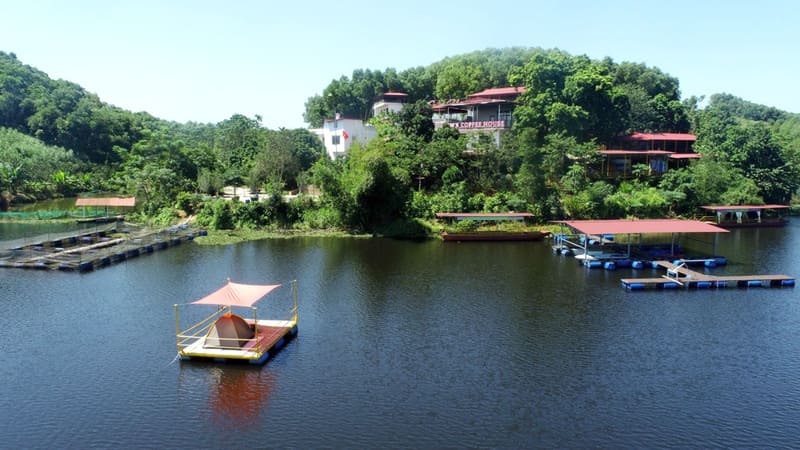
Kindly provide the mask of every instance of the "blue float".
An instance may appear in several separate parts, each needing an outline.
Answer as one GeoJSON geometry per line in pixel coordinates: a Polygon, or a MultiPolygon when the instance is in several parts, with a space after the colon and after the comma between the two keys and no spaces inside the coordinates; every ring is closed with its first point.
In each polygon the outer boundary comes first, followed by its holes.
{"type": "Polygon", "coordinates": [[[641,261],[634,261],[631,263],[631,267],[634,269],[640,269],[644,268],[644,263],[641,261]]]}
{"type": "Polygon", "coordinates": [[[584,266],[590,268],[597,268],[602,267],[602,263],[601,261],[593,260],[584,260],[584,266]]]}
{"type": "Polygon", "coordinates": [[[781,286],[794,286],[795,284],[795,280],[793,279],[788,279],[786,280],[781,280],[781,286]]]}
{"type": "Polygon", "coordinates": [[[676,283],[672,282],[667,282],[662,285],[662,288],[667,289],[674,289],[679,287],[680,286],[676,283]]]}
{"type": "Polygon", "coordinates": [[[704,266],[709,268],[713,268],[717,266],[717,264],[716,260],[712,259],[710,259],[704,261],[704,266]]]}
{"type": "Polygon", "coordinates": [[[747,287],[761,287],[762,285],[761,281],[759,280],[748,280],[747,283],[747,287]]]}
{"type": "Polygon", "coordinates": [[[700,281],[696,283],[696,287],[699,288],[710,288],[712,287],[712,283],[708,281],[700,281]]]}
{"type": "Polygon", "coordinates": [[[615,270],[616,268],[616,263],[612,261],[608,261],[610,262],[605,262],[603,265],[604,269],[609,270],[615,270]]]}

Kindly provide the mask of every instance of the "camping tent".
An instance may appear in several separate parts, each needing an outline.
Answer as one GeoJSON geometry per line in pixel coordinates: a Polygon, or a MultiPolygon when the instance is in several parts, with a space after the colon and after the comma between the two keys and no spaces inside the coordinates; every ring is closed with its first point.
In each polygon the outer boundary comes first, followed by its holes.
{"type": "Polygon", "coordinates": [[[244,346],[248,340],[254,338],[254,330],[239,316],[229,313],[220,316],[209,330],[205,342],[205,347],[220,348],[226,348],[231,347],[236,348],[244,346]]]}

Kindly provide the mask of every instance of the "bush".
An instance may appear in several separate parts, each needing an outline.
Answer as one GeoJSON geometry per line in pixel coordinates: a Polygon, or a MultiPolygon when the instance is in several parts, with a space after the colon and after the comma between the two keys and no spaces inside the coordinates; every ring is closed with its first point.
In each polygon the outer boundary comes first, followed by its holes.
{"type": "Polygon", "coordinates": [[[234,228],[233,213],[233,208],[230,202],[220,199],[216,199],[212,201],[204,203],[198,214],[197,223],[202,226],[217,230],[234,228]]]}

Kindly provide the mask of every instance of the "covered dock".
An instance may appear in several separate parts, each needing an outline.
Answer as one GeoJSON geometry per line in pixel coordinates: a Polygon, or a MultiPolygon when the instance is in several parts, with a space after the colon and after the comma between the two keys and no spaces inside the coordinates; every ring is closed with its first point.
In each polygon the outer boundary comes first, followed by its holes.
{"type": "MultiPolygon", "coordinates": [[[[712,234],[711,254],[716,255],[717,233],[728,233],[726,229],[702,221],[673,219],[619,219],[617,220],[578,220],[558,221],[562,226],[562,232],[555,237],[554,251],[564,255],[572,254],[588,267],[603,267],[610,269],[623,264],[635,265],[635,258],[641,265],[644,260],[671,259],[685,258],[677,239],[682,235],[695,234],[712,234]],[[643,243],[644,235],[660,235],[669,236],[669,243],[643,243]]],[[[714,257],[715,263],[722,262],[719,258],[714,257]]]]}
{"type": "Polygon", "coordinates": [[[700,208],[714,215],[706,220],[719,226],[728,228],[745,227],[759,227],[782,226],[786,225],[787,221],[785,216],[790,207],[788,205],[766,204],[768,205],[738,205],[716,206],[703,206],[700,208]]]}

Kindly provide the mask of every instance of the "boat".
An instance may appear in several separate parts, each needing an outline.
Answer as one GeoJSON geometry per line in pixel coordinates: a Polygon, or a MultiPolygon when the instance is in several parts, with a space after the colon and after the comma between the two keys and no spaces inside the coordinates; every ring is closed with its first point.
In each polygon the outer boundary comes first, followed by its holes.
{"type": "Polygon", "coordinates": [[[253,305],[280,287],[280,284],[270,285],[259,285],[236,283],[229,280],[224,286],[202,298],[186,304],[175,304],[176,324],[176,338],[179,357],[183,360],[204,359],[218,361],[244,361],[253,364],[262,364],[297,334],[298,309],[297,304],[297,281],[292,282],[293,305],[284,318],[257,319],[257,308],[253,305]],[[182,329],[178,311],[184,308],[192,308],[191,313],[185,311],[184,315],[196,316],[205,305],[217,306],[212,313],[182,329]],[[241,310],[252,312],[252,318],[246,318],[241,314],[234,314],[241,310]]]}
{"type": "MultiPolygon", "coordinates": [[[[549,235],[550,231],[540,231],[520,229],[507,230],[497,229],[485,229],[470,231],[453,231],[455,232],[442,231],[441,236],[444,241],[454,241],[458,242],[465,241],[538,241],[549,235]]],[[[521,222],[525,220],[534,217],[532,213],[522,213],[510,212],[508,213],[436,213],[437,219],[452,221],[492,222],[511,221],[521,222]]]]}
{"type": "Polygon", "coordinates": [[[530,231],[520,232],[512,231],[483,231],[450,233],[445,231],[440,234],[444,241],[538,241],[549,235],[550,231],[530,231]]]}

